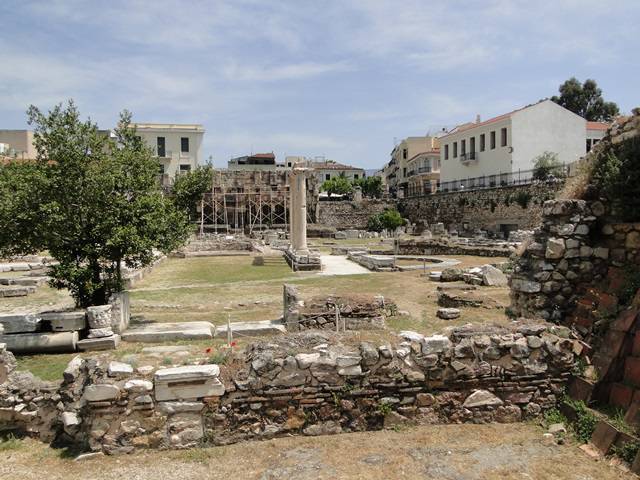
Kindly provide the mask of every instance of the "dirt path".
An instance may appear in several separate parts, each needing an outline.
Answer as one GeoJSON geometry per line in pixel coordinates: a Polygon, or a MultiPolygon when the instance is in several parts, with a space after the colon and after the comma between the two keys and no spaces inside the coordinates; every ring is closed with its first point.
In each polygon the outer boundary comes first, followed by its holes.
{"type": "Polygon", "coordinates": [[[215,448],[165,452],[152,452],[116,457],[105,457],[78,463],[63,459],[52,450],[32,441],[25,442],[18,450],[0,451],[0,478],[8,480],[89,480],[179,479],[183,480],[234,479],[250,480],[379,479],[495,480],[499,479],[556,480],[622,480],[636,477],[608,464],[588,457],[575,445],[551,446],[543,444],[541,428],[526,424],[503,425],[455,425],[418,427],[398,432],[390,431],[372,432],[320,437],[290,437],[261,442],[250,442],[215,448]]]}
{"type": "Polygon", "coordinates": [[[321,255],[322,272],[318,273],[321,275],[341,275],[364,274],[368,274],[373,273],[366,268],[350,260],[345,256],[337,255],[321,255]]]}

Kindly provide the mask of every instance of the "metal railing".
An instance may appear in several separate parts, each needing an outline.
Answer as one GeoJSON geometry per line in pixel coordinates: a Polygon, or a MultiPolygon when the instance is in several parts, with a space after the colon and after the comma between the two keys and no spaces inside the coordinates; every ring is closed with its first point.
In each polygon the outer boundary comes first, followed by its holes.
{"type": "MultiPolygon", "coordinates": [[[[440,183],[436,193],[443,193],[463,191],[468,191],[530,184],[538,182],[542,183],[547,182],[558,182],[575,175],[576,169],[571,167],[571,165],[562,164],[556,172],[549,174],[545,179],[538,179],[534,177],[536,170],[520,170],[512,172],[500,172],[496,174],[476,177],[468,177],[440,183]]],[[[427,195],[431,194],[423,191],[414,191],[407,191],[407,197],[413,197],[427,195]]]]}

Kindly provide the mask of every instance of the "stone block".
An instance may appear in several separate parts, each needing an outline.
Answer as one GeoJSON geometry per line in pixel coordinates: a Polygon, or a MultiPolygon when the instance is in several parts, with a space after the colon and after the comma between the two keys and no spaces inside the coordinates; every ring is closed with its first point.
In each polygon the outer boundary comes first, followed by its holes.
{"type": "Polygon", "coordinates": [[[122,336],[124,341],[131,342],[148,342],[150,343],[177,340],[185,340],[208,339],[213,338],[214,325],[209,322],[182,322],[180,323],[161,323],[145,325],[128,329],[122,336]]]}
{"type": "Polygon", "coordinates": [[[81,351],[95,351],[110,350],[115,349],[118,347],[120,340],[120,335],[115,334],[109,337],[95,338],[89,339],[89,338],[78,341],[78,349],[81,351]]]}
{"type": "Polygon", "coordinates": [[[437,317],[445,320],[449,320],[459,318],[461,313],[459,309],[455,308],[439,308],[437,311],[436,315],[437,317]]]}
{"type": "Polygon", "coordinates": [[[548,238],[546,246],[545,257],[548,259],[559,259],[563,257],[565,253],[566,249],[565,243],[564,239],[558,238],[548,238]]]}
{"type": "Polygon", "coordinates": [[[40,327],[40,317],[32,313],[26,314],[0,314],[0,323],[4,329],[4,334],[37,332],[40,327]]]}
{"type": "Polygon", "coordinates": [[[629,385],[630,384],[636,387],[640,387],[640,357],[627,356],[625,360],[624,369],[624,379],[626,384],[629,385]]]}
{"type": "Polygon", "coordinates": [[[202,365],[198,366],[187,366],[164,369],[156,371],[154,376],[155,392],[155,397],[157,401],[179,400],[194,399],[210,396],[220,396],[224,394],[225,388],[218,378],[219,374],[219,367],[216,365],[202,365]]]}
{"type": "Polygon", "coordinates": [[[83,394],[83,399],[88,402],[98,402],[115,400],[120,397],[120,389],[116,385],[110,384],[93,384],[86,387],[83,394]]]}
{"type": "Polygon", "coordinates": [[[50,312],[41,313],[39,316],[44,321],[49,322],[53,331],[78,331],[83,330],[87,327],[86,314],[85,310],[78,310],[74,311],[50,312]]]}
{"type": "Polygon", "coordinates": [[[108,375],[112,377],[124,376],[129,375],[133,373],[133,367],[129,364],[121,362],[113,361],[109,363],[108,370],[108,375]]]}
{"type": "Polygon", "coordinates": [[[612,383],[609,399],[609,404],[625,409],[630,405],[634,394],[634,389],[631,387],[622,383],[612,383]]]}
{"type": "Polygon", "coordinates": [[[483,407],[494,406],[498,406],[503,405],[503,401],[492,393],[486,390],[476,390],[466,398],[463,404],[465,408],[483,407]]]}
{"type": "Polygon", "coordinates": [[[604,455],[608,454],[612,446],[615,442],[618,436],[618,431],[610,424],[602,420],[600,420],[596,426],[591,438],[591,443],[604,455]]]}
{"type": "Polygon", "coordinates": [[[450,349],[452,344],[448,337],[441,335],[435,335],[428,337],[424,337],[422,340],[422,352],[426,355],[437,353],[441,353],[445,351],[450,349]]]}

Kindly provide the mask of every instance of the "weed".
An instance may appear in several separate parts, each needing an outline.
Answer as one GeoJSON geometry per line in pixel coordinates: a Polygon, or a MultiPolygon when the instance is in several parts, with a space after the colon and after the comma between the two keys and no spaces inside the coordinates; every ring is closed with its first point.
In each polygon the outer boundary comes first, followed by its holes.
{"type": "Polygon", "coordinates": [[[206,464],[209,463],[210,457],[208,449],[198,448],[193,448],[191,449],[185,450],[181,453],[181,457],[186,461],[194,463],[206,464]]]}
{"type": "Polygon", "coordinates": [[[390,403],[383,402],[385,403],[379,403],[377,407],[378,411],[378,413],[384,417],[388,415],[392,411],[392,407],[390,403]]]}
{"type": "Polygon", "coordinates": [[[545,412],[544,417],[544,425],[547,427],[553,424],[562,423],[566,425],[569,423],[567,419],[558,409],[554,408],[545,412]]]}
{"type": "Polygon", "coordinates": [[[20,439],[16,438],[13,434],[9,434],[9,435],[2,439],[0,439],[0,451],[18,450],[22,448],[23,444],[20,439]]]}
{"type": "Polygon", "coordinates": [[[598,421],[598,419],[594,413],[589,409],[583,401],[577,401],[570,398],[566,397],[564,403],[573,408],[577,416],[577,420],[573,426],[576,436],[581,442],[585,443],[589,442],[598,421]]]}
{"type": "Polygon", "coordinates": [[[167,356],[165,356],[164,358],[163,356],[161,363],[165,366],[169,366],[173,364],[173,361],[171,357],[167,356]]]}
{"type": "Polygon", "coordinates": [[[625,443],[620,448],[614,445],[612,448],[612,452],[617,456],[629,463],[632,463],[637,455],[640,448],[640,442],[636,440],[625,443]]]}

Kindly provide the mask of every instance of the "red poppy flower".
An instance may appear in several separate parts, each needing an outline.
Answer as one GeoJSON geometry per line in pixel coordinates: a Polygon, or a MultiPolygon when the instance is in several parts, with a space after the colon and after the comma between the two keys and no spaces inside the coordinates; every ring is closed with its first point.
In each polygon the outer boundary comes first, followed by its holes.
{"type": "Polygon", "coordinates": [[[236,342],[234,341],[230,343],[231,348],[232,347],[235,347],[236,346],[236,342]]]}
{"type": "Polygon", "coordinates": [[[212,350],[211,348],[208,348],[204,351],[208,354],[209,352],[210,354],[212,350]]]}

